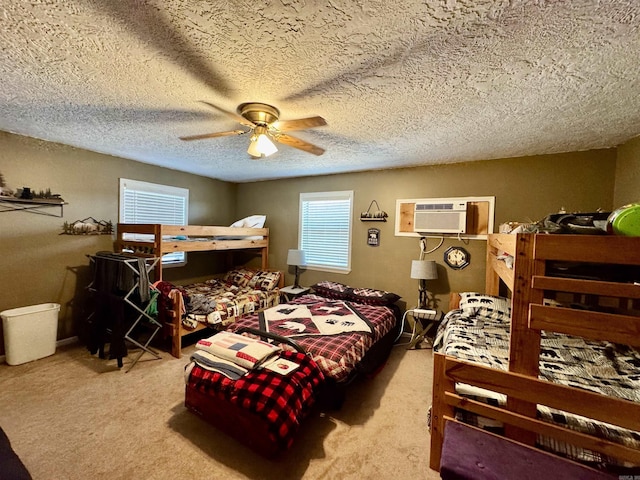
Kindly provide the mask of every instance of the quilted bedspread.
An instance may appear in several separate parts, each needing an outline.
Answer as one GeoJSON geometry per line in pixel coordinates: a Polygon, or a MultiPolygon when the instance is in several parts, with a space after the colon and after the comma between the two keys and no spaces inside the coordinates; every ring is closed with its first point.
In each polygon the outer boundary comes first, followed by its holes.
{"type": "MultiPolygon", "coordinates": [[[[321,369],[326,377],[331,378],[338,382],[344,381],[357,366],[371,346],[393,329],[397,321],[392,309],[388,307],[368,305],[350,302],[345,302],[328,299],[314,294],[307,294],[288,302],[293,305],[306,305],[314,311],[325,307],[330,310],[341,307],[345,303],[349,306],[350,310],[366,320],[373,329],[372,333],[364,332],[350,332],[328,335],[314,335],[303,337],[296,337],[295,341],[310,354],[321,369]]],[[[244,327],[260,329],[259,314],[241,316],[229,329],[235,330],[244,327]]]]}
{"type": "Polygon", "coordinates": [[[203,323],[216,324],[222,324],[235,317],[277,305],[279,301],[279,289],[267,291],[257,289],[247,286],[242,287],[231,285],[221,280],[213,279],[205,282],[179,287],[186,299],[185,304],[188,317],[203,323]]]}
{"type": "Polygon", "coordinates": [[[280,357],[300,366],[287,375],[282,375],[267,369],[255,369],[234,381],[220,373],[206,369],[193,362],[187,366],[187,385],[205,394],[223,399],[255,414],[264,420],[268,427],[271,442],[276,443],[282,450],[289,448],[302,421],[314,404],[325,377],[313,360],[299,352],[283,351],[280,357]]]}
{"type": "MultiPolygon", "coordinates": [[[[540,377],[546,380],[640,403],[640,351],[634,348],[603,342],[589,341],[582,338],[543,331],[541,340],[540,377]]],[[[434,341],[434,350],[464,360],[503,370],[508,370],[509,318],[504,313],[483,308],[468,310],[454,310],[448,313],[440,325],[434,341]]],[[[640,448],[640,435],[615,426],[596,422],[583,417],[539,406],[539,416],[545,420],[568,425],[577,430],[599,435],[635,448],[640,448]]],[[[585,461],[608,462],[597,453],[578,450],[566,451],[565,446],[557,444],[550,439],[540,439],[541,444],[551,449],[585,461]]],[[[501,403],[506,400],[502,395],[462,385],[458,388],[460,393],[490,403],[501,403]]]]}

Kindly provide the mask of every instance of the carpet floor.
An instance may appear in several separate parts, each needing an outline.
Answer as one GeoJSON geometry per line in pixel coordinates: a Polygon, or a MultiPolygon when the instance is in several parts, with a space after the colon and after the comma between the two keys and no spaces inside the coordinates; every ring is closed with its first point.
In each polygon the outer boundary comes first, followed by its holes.
{"type": "Polygon", "coordinates": [[[345,405],[338,411],[314,412],[305,422],[291,450],[278,460],[267,460],[241,445],[185,409],[183,371],[193,347],[186,347],[180,360],[164,352],[158,361],[146,353],[134,368],[125,373],[132,356],[125,358],[124,369],[118,369],[115,360],[101,360],[80,345],[58,347],[56,355],[18,366],[0,365],[0,424],[35,480],[94,479],[263,479],[267,480],[310,479],[436,479],[440,476],[428,467],[429,435],[426,421],[432,387],[432,353],[430,349],[407,350],[402,346],[394,347],[386,366],[375,378],[358,381],[349,388],[345,405]]]}

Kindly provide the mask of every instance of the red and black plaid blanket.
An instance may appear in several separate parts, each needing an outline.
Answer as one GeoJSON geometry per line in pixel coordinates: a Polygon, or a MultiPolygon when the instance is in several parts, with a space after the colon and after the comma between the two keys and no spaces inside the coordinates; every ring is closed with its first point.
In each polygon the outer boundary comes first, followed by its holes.
{"type": "Polygon", "coordinates": [[[254,369],[237,380],[232,380],[219,373],[205,369],[194,363],[187,380],[188,386],[196,389],[202,393],[224,399],[259,416],[267,423],[271,441],[277,444],[281,450],[289,448],[300,425],[314,404],[325,377],[315,362],[309,357],[298,352],[284,351],[280,356],[300,366],[288,375],[281,375],[266,369],[254,369]]]}
{"type": "MultiPolygon", "coordinates": [[[[362,359],[367,351],[396,325],[397,319],[392,309],[388,307],[368,305],[351,302],[347,302],[351,309],[356,311],[358,315],[366,319],[373,329],[372,333],[349,332],[333,335],[310,336],[305,338],[293,338],[305,351],[309,353],[321,369],[325,376],[333,379],[338,382],[346,380],[362,359]]],[[[336,301],[313,294],[308,294],[292,300],[288,303],[321,306],[332,306],[336,301]]],[[[232,331],[245,327],[260,329],[258,314],[250,314],[239,317],[228,329],[232,331]]]]}

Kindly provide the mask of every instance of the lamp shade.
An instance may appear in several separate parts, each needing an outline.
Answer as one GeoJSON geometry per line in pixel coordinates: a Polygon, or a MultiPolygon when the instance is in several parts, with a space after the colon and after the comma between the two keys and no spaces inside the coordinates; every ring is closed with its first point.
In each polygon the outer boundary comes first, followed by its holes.
{"type": "Polygon", "coordinates": [[[301,266],[306,264],[305,255],[303,250],[290,249],[289,251],[288,249],[287,264],[290,265],[301,266]]]}
{"type": "Polygon", "coordinates": [[[412,260],[411,271],[411,278],[416,279],[432,280],[438,278],[437,271],[437,265],[435,261],[427,260],[412,260]]]}
{"type": "Polygon", "coordinates": [[[249,147],[247,152],[253,157],[259,158],[262,157],[267,157],[278,151],[276,147],[269,137],[267,128],[263,126],[257,126],[255,129],[250,141],[249,147]]]}

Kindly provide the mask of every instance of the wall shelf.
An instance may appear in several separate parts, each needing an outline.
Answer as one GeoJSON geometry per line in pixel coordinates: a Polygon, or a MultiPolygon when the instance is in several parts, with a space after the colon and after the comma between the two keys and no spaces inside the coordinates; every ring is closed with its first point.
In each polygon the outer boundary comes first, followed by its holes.
{"type": "Polygon", "coordinates": [[[17,211],[25,211],[32,213],[63,218],[63,206],[67,204],[64,200],[55,198],[49,199],[25,199],[9,197],[0,197],[0,212],[17,211]],[[43,209],[53,207],[60,207],[60,213],[56,214],[44,211],[41,210],[43,209]]]}

